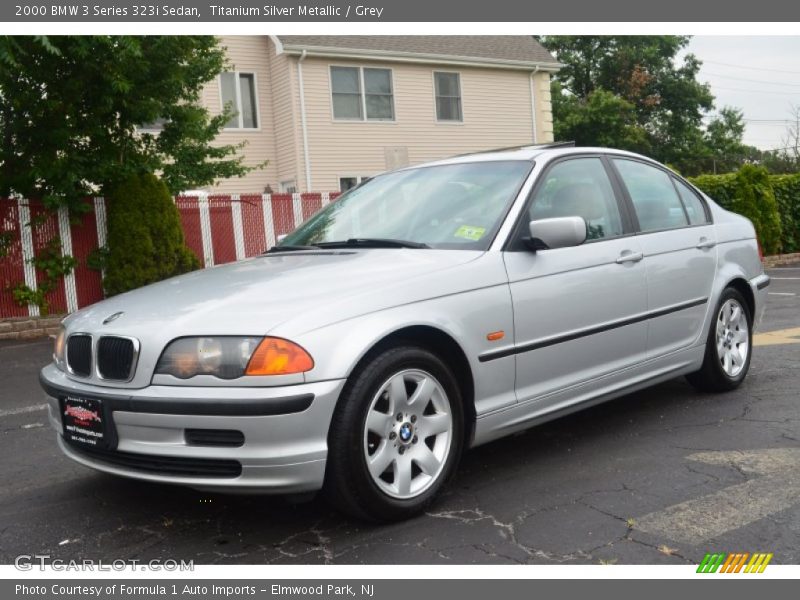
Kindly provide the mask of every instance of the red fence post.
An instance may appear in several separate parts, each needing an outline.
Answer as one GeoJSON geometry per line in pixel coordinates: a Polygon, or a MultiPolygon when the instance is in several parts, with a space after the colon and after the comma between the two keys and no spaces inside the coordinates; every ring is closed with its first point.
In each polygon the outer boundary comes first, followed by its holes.
{"type": "Polygon", "coordinates": [[[0,292],[0,317],[20,317],[29,315],[27,306],[18,306],[13,297],[12,288],[20,282],[24,282],[25,274],[21,237],[20,212],[18,203],[16,199],[2,198],[0,202],[0,250],[0,292]]]}
{"type": "Polygon", "coordinates": [[[75,220],[70,224],[72,253],[78,263],[74,270],[75,290],[77,301],[77,307],[81,308],[102,300],[104,296],[101,272],[95,268],[90,268],[88,263],[91,256],[100,246],[98,231],[105,232],[104,211],[96,208],[103,199],[86,199],[94,210],[88,210],[84,212],[79,220],[75,220]]]}
{"type": "Polygon", "coordinates": [[[210,266],[205,264],[205,255],[203,243],[203,237],[201,225],[201,217],[198,197],[194,196],[176,196],[175,202],[178,209],[185,240],[186,244],[198,258],[202,266],[210,266]]]}

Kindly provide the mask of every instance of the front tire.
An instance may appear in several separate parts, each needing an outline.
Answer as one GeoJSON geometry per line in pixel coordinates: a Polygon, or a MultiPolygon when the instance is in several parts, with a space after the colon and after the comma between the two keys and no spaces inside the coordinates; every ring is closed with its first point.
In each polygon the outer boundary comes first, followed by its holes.
{"type": "Polygon", "coordinates": [[[375,355],[354,373],[346,385],[333,417],[328,438],[328,462],[325,485],[326,495],[340,510],[361,519],[376,521],[391,521],[404,519],[424,511],[432,502],[456,469],[463,448],[464,424],[462,400],[458,384],[450,369],[438,356],[421,347],[405,345],[387,349],[375,355]]]}
{"type": "Polygon", "coordinates": [[[747,303],[739,291],[729,287],[723,291],[715,312],[716,318],[710,327],[706,345],[706,350],[703,364],[700,370],[687,376],[687,380],[700,391],[713,392],[721,392],[733,390],[741,384],[748,372],[752,353],[752,326],[753,320],[747,303]]]}

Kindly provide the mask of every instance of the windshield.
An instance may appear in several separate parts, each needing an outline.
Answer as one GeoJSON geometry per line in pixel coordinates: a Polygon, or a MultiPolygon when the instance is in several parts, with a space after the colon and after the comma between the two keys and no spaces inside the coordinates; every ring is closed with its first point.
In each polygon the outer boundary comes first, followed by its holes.
{"type": "Polygon", "coordinates": [[[343,195],[282,240],[278,247],[298,247],[345,241],[394,240],[431,248],[483,250],[487,249],[511,203],[532,167],[530,161],[494,161],[424,167],[385,174],[372,179],[343,195]]]}

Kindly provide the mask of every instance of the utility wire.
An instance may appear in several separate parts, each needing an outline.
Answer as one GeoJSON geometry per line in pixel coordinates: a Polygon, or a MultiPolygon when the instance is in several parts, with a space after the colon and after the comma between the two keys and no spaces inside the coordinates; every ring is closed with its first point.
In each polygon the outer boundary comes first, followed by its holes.
{"type": "Polygon", "coordinates": [[[771,72],[787,74],[793,74],[800,75],[800,71],[784,70],[759,67],[751,67],[735,64],[715,61],[709,60],[702,60],[701,62],[704,64],[713,64],[717,65],[730,67],[734,67],[738,69],[742,69],[755,70],[761,72],[771,72]]]}
{"type": "Polygon", "coordinates": [[[715,73],[701,71],[701,75],[716,77],[738,81],[762,84],[777,85],[791,87],[800,87],[800,83],[791,83],[762,80],[736,77],[715,73]]]}
{"type": "Polygon", "coordinates": [[[739,88],[732,88],[714,85],[713,88],[718,89],[729,91],[734,91],[747,93],[751,93],[771,95],[775,94],[797,96],[800,100],[800,90],[792,92],[786,91],[760,90],[747,89],[739,88]]]}

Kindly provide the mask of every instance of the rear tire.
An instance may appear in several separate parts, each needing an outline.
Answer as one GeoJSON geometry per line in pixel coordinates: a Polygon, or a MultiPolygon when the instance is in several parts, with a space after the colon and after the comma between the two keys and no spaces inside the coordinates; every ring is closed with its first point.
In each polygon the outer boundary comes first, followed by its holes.
{"type": "Polygon", "coordinates": [[[405,519],[426,510],[456,470],[463,447],[464,413],[459,387],[449,367],[437,356],[426,349],[410,345],[401,345],[377,353],[353,374],[345,387],[332,419],[328,440],[328,460],[324,491],[329,500],[341,511],[361,519],[373,521],[393,521],[405,519]]]}
{"type": "Polygon", "coordinates": [[[698,390],[708,392],[721,392],[733,390],[740,385],[745,378],[749,369],[752,352],[752,326],[753,320],[747,302],[738,290],[730,287],[724,290],[715,311],[715,319],[710,325],[703,365],[700,370],[686,376],[687,380],[698,390]]]}

